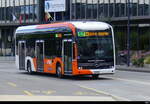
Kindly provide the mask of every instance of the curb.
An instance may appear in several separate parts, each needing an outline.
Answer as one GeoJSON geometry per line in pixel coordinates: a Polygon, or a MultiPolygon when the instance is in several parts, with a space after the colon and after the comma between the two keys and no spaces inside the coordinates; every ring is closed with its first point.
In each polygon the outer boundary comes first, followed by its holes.
{"type": "Polygon", "coordinates": [[[150,69],[145,68],[141,68],[131,67],[126,67],[122,66],[124,67],[120,66],[116,66],[116,70],[128,71],[141,72],[145,72],[150,73],[150,69]]]}
{"type": "Polygon", "coordinates": [[[106,97],[92,96],[32,96],[18,95],[0,95],[0,101],[116,101],[110,97],[106,97]]]}
{"type": "Polygon", "coordinates": [[[5,63],[11,63],[15,64],[15,61],[1,61],[0,59],[0,64],[5,63]]]}

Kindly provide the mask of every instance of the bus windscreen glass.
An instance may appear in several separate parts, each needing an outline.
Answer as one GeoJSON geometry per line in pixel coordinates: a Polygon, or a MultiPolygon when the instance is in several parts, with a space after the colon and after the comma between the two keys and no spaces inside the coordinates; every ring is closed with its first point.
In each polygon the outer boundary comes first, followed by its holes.
{"type": "Polygon", "coordinates": [[[78,60],[79,64],[85,62],[83,63],[93,62],[91,61],[96,62],[102,61],[100,62],[104,64],[105,64],[105,65],[109,63],[110,67],[111,65],[112,67],[114,58],[113,49],[113,43],[112,34],[109,32],[78,32],[78,60]]]}

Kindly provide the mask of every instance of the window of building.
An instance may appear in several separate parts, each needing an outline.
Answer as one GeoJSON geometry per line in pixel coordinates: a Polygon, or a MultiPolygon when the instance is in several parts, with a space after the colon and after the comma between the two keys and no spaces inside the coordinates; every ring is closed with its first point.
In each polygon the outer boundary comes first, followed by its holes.
{"type": "Polygon", "coordinates": [[[149,3],[150,1],[148,0],[144,0],[144,14],[145,16],[149,15],[149,3]]]}
{"type": "Polygon", "coordinates": [[[104,0],[104,16],[106,17],[110,16],[108,15],[109,11],[109,0],[104,0]]]}
{"type": "Polygon", "coordinates": [[[0,18],[1,22],[3,22],[10,23],[8,22],[17,23],[32,22],[37,19],[37,0],[0,0],[0,18]]]}
{"type": "Polygon", "coordinates": [[[86,0],[82,0],[80,6],[81,12],[80,13],[81,19],[85,19],[86,6],[86,0]]]}
{"type": "Polygon", "coordinates": [[[115,9],[115,17],[119,17],[120,15],[120,0],[116,0],[115,9]]]}
{"type": "Polygon", "coordinates": [[[12,56],[14,51],[14,50],[13,44],[14,46],[13,42],[14,43],[12,38],[13,36],[13,32],[12,31],[14,30],[10,29],[2,29],[0,32],[1,36],[0,41],[0,56],[12,56]]]}
{"type": "Polygon", "coordinates": [[[120,16],[123,17],[127,14],[125,14],[126,10],[126,0],[121,0],[120,3],[120,16]]]}
{"type": "Polygon", "coordinates": [[[132,17],[133,16],[137,16],[138,14],[138,0],[132,0],[131,5],[131,9],[132,7],[131,12],[132,17]]]}
{"type": "Polygon", "coordinates": [[[104,0],[99,0],[99,14],[100,18],[104,17],[104,0]]]}
{"type": "Polygon", "coordinates": [[[72,19],[75,19],[76,17],[76,0],[72,0],[72,19]]]}
{"type": "Polygon", "coordinates": [[[139,0],[139,16],[143,16],[144,14],[144,0],[139,0]]]}
{"type": "Polygon", "coordinates": [[[116,6],[114,6],[115,2],[114,0],[110,0],[109,7],[109,17],[113,17],[115,12],[114,8],[115,9],[114,7],[116,6]]]}

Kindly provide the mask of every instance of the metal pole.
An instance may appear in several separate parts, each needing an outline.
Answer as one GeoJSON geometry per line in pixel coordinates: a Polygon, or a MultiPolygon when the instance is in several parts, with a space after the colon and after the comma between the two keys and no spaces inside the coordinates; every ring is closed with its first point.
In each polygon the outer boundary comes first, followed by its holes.
{"type": "Polygon", "coordinates": [[[99,0],[98,0],[97,5],[97,20],[99,20],[99,0]]]}
{"type": "Polygon", "coordinates": [[[72,0],[70,0],[70,20],[72,20],[72,0]]]}
{"type": "Polygon", "coordinates": [[[127,65],[130,66],[130,0],[128,0],[128,8],[127,12],[128,14],[128,18],[127,31],[127,53],[128,51],[127,56],[127,65]]]}
{"type": "Polygon", "coordinates": [[[54,12],[54,23],[56,20],[56,12],[54,12]]]}
{"type": "Polygon", "coordinates": [[[45,19],[44,21],[45,13],[45,0],[38,0],[38,13],[39,11],[38,15],[38,19],[39,23],[44,23],[45,19]]]}
{"type": "Polygon", "coordinates": [[[87,0],[86,0],[85,7],[85,21],[87,18],[87,0]]]}

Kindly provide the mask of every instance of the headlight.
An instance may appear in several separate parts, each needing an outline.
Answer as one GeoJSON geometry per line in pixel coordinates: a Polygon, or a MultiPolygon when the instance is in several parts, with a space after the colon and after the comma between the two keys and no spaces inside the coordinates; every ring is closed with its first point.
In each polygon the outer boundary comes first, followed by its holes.
{"type": "Polygon", "coordinates": [[[82,70],[82,67],[77,68],[80,70],[82,70]]]}

